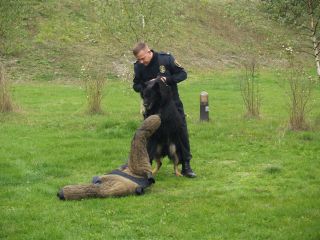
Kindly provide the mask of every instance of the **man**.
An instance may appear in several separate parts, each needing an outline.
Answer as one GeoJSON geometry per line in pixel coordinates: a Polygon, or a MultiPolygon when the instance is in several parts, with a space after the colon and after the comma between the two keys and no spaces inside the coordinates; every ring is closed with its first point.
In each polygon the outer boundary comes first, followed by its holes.
{"type": "MultiPolygon", "coordinates": [[[[159,52],[159,53],[152,50],[144,43],[140,42],[135,46],[133,50],[133,54],[137,60],[134,66],[134,72],[135,74],[133,82],[133,88],[136,92],[140,92],[141,96],[147,82],[161,76],[161,80],[171,87],[172,95],[174,101],[176,105],[177,109],[181,116],[183,120],[183,130],[186,137],[182,137],[182,141],[185,149],[187,150],[183,155],[181,160],[182,164],[182,174],[187,177],[193,178],[197,176],[192,170],[190,165],[190,161],[192,157],[190,150],[187,127],[183,105],[179,97],[177,84],[187,78],[187,74],[183,67],[177,62],[171,54],[167,53],[159,52]]],[[[154,156],[150,156],[151,160],[154,156]]],[[[148,149],[149,154],[151,154],[148,149]]]]}

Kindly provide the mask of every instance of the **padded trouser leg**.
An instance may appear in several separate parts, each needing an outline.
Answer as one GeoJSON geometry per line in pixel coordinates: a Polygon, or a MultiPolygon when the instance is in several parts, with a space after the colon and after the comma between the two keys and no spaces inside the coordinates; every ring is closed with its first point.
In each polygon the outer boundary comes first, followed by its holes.
{"type": "Polygon", "coordinates": [[[68,185],[61,189],[58,195],[60,199],[67,200],[77,200],[87,198],[98,197],[103,198],[113,196],[124,196],[134,194],[136,194],[136,190],[139,185],[123,177],[115,175],[105,175],[100,177],[103,183],[99,184],[86,184],[72,185],[68,185]]]}

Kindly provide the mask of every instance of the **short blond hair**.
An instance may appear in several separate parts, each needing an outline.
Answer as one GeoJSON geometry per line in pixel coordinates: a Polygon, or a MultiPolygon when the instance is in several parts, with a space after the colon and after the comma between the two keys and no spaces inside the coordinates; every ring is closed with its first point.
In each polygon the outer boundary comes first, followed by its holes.
{"type": "Polygon", "coordinates": [[[140,42],[136,44],[132,51],[134,56],[137,56],[141,50],[149,49],[149,48],[147,44],[143,42],[140,42]]]}

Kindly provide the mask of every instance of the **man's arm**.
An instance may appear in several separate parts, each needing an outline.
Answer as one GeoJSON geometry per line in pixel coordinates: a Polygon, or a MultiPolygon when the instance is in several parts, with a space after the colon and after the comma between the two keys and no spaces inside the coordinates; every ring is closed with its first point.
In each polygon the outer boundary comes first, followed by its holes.
{"type": "Polygon", "coordinates": [[[144,88],[144,84],[141,78],[141,77],[137,64],[135,64],[134,67],[134,72],[133,87],[134,91],[138,92],[142,92],[144,88]]]}
{"type": "Polygon", "coordinates": [[[170,55],[168,60],[169,62],[169,68],[171,75],[172,76],[166,76],[166,82],[169,84],[176,84],[186,79],[187,77],[187,73],[183,67],[176,61],[172,55],[170,55]]]}

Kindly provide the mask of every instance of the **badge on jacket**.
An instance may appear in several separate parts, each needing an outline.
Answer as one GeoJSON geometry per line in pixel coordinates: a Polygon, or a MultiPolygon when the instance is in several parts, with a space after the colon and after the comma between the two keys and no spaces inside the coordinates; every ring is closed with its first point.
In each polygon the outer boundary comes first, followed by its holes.
{"type": "Polygon", "coordinates": [[[160,73],[165,73],[166,69],[164,65],[160,65],[159,69],[160,71],[160,73]]]}
{"type": "Polygon", "coordinates": [[[175,60],[174,62],[177,67],[182,68],[182,65],[180,64],[175,60]]]}

